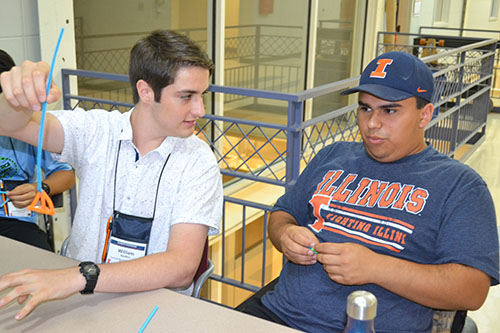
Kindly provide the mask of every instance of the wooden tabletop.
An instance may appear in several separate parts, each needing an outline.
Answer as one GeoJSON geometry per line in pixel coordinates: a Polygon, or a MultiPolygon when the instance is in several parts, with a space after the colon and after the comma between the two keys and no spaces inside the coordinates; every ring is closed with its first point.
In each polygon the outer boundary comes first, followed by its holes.
{"type": "MultiPolygon", "coordinates": [[[[229,332],[233,333],[250,332],[287,332],[294,331],[289,328],[238,312],[231,309],[187,296],[165,289],[138,293],[114,294],[74,295],[64,300],[52,301],[39,305],[29,316],[19,322],[13,319],[20,307],[15,301],[0,310],[0,332],[138,332],[155,306],[159,307],[144,332],[229,332]]],[[[74,260],[0,236],[0,275],[26,268],[34,268],[45,269],[70,267],[78,263],[74,260]]],[[[5,295],[5,290],[0,296],[5,295]]]]}

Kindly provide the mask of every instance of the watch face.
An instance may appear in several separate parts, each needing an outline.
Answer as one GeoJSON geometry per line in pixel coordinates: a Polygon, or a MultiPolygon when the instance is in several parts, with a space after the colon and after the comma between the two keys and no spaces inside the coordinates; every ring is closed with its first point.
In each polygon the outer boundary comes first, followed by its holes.
{"type": "Polygon", "coordinates": [[[90,274],[96,274],[96,270],[97,271],[95,266],[91,265],[87,265],[85,268],[85,271],[90,274]]]}
{"type": "Polygon", "coordinates": [[[80,265],[82,269],[82,273],[87,274],[90,276],[96,276],[99,274],[99,270],[98,266],[93,263],[90,262],[86,263],[88,262],[80,264],[80,265]]]}

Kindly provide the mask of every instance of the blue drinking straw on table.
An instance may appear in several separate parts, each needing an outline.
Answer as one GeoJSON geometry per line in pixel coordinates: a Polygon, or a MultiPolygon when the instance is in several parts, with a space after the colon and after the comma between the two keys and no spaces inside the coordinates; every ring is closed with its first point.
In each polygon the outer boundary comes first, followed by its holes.
{"type": "Polygon", "coordinates": [[[158,306],[155,306],[154,308],[142,326],[139,331],[139,333],[142,333],[151,320],[154,315],[157,311],[158,310],[158,306]]]}

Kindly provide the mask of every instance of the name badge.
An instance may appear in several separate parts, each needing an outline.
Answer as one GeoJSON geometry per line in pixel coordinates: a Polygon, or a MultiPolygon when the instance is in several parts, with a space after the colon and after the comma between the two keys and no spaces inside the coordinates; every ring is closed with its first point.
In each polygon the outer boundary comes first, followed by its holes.
{"type": "Polygon", "coordinates": [[[27,207],[23,208],[16,208],[13,204],[13,203],[9,201],[7,204],[8,216],[17,217],[30,217],[32,216],[32,212],[27,209],[27,207]]]}
{"type": "Polygon", "coordinates": [[[116,237],[111,236],[110,238],[107,256],[106,263],[112,263],[131,260],[146,256],[147,244],[143,243],[124,240],[116,237]]]}
{"type": "Polygon", "coordinates": [[[113,215],[108,221],[106,239],[102,257],[102,262],[109,263],[124,261],[140,258],[146,255],[149,242],[153,218],[146,218],[124,214],[117,211],[115,211],[113,215]]]}
{"type": "MultiPolygon", "coordinates": [[[[5,214],[6,216],[15,217],[29,217],[34,216],[32,212],[27,209],[27,207],[23,208],[16,208],[10,200],[6,205],[7,210],[5,214]]],[[[28,179],[23,180],[0,180],[0,189],[4,191],[10,191],[23,184],[28,183],[28,179]]],[[[6,196],[2,195],[3,198],[6,199],[6,196]]]]}

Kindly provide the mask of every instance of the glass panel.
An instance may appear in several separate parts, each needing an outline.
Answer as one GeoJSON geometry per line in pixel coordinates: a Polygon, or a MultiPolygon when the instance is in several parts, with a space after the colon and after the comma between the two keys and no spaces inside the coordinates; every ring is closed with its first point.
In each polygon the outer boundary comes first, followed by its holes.
{"type": "MultiPolygon", "coordinates": [[[[77,65],[78,69],[123,74],[128,74],[129,53],[131,48],[138,39],[157,29],[169,29],[176,30],[187,35],[199,44],[203,49],[207,49],[207,41],[212,41],[208,38],[207,23],[208,0],[146,0],[134,1],[112,0],[103,1],[99,0],[74,0],[75,34],[77,65]]],[[[131,90],[127,83],[109,82],[95,79],[79,78],[79,90],[85,92],[86,96],[98,98],[108,98],[112,96],[119,96],[119,101],[132,103],[132,95],[131,90]]]]}
{"type": "MultiPolygon", "coordinates": [[[[226,0],[226,11],[224,77],[224,85],[280,92],[290,92],[294,93],[304,89],[305,66],[308,1],[298,0],[226,0]]],[[[248,114],[245,118],[267,121],[275,123],[286,123],[287,111],[287,103],[271,103],[265,100],[226,95],[225,100],[224,115],[229,116],[235,116],[244,113],[248,114]]]]}
{"type": "MultiPolygon", "coordinates": [[[[355,19],[356,7],[359,1],[343,0],[319,0],[318,7],[318,14],[316,48],[314,74],[314,85],[315,87],[329,83],[339,81],[359,74],[360,68],[356,68],[362,54],[362,38],[359,39],[360,31],[355,31],[355,19]]],[[[315,117],[347,105],[348,98],[335,93],[315,99],[313,105],[313,111],[312,116],[315,117]]],[[[360,30],[364,30],[364,24],[360,30]]]]}
{"type": "Polygon", "coordinates": [[[490,17],[495,18],[498,16],[498,7],[499,3],[498,0],[492,0],[490,15],[490,17]]]}
{"type": "Polygon", "coordinates": [[[434,19],[435,22],[448,22],[449,14],[449,0],[437,0],[435,4],[435,8],[434,19]]]}

